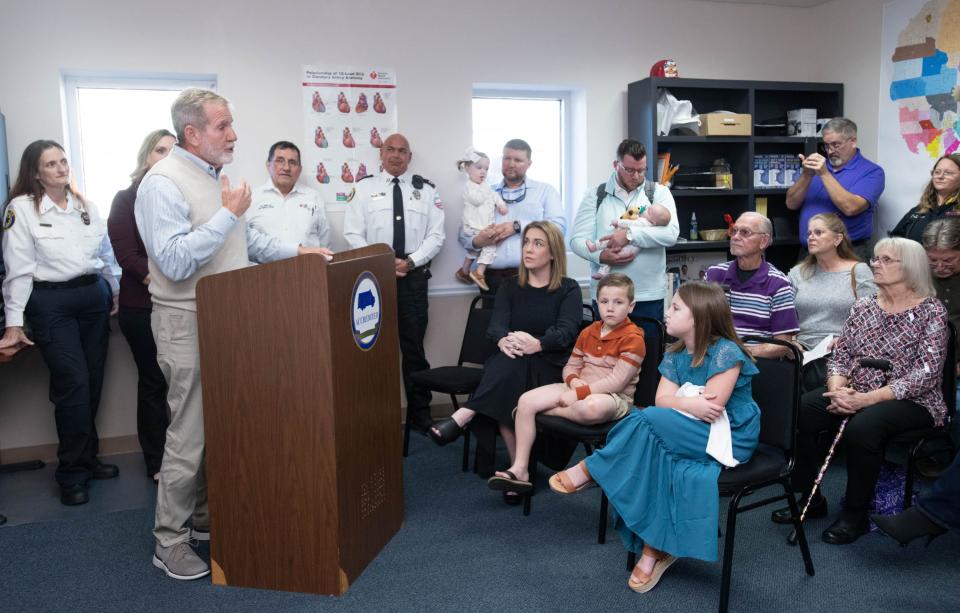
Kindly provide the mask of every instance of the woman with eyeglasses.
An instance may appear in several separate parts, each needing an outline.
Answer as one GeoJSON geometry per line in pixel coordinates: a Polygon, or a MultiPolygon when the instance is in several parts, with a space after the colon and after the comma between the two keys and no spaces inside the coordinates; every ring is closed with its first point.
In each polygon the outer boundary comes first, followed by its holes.
{"type": "MultiPolygon", "coordinates": [[[[847,480],[844,507],[837,518],[822,534],[823,541],[832,544],[850,544],[869,531],[868,511],[873,498],[887,441],[898,433],[942,424],[946,413],[941,386],[947,339],[947,312],[941,302],[937,300],[925,252],[918,242],[896,237],[879,240],[870,261],[878,294],[860,299],[853,305],[828,363],[826,386],[803,394],[797,429],[797,460],[792,477],[793,490],[808,497],[827,450],[821,443],[823,431],[829,431],[828,444],[842,421],[849,417],[843,437],[847,453],[847,480]],[[863,359],[885,361],[890,365],[863,365],[863,359]]],[[[828,515],[827,499],[818,491],[808,510],[808,517],[824,517],[828,515]]],[[[792,524],[789,509],[782,509],[772,514],[774,523],[792,524]]]]}
{"type": "Polygon", "coordinates": [[[899,236],[921,242],[925,227],[933,221],[947,217],[960,215],[960,164],[960,152],[939,157],[931,172],[931,178],[924,190],[919,204],[906,213],[890,233],[891,236],[899,236]]]}
{"type": "Polygon", "coordinates": [[[154,164],[168,155],[177,141],[175,136],[167,129],[158,129],[146,136],[138,152],[136,169],[131,174],[131,185],[115,194],[108,221],[108,233],[118,262],[123,272],[120,283],[118,324],[130,347],[138,371],[137,394],[137,435],[145,461],[147,478],[158,481],[168,423],[167,386],[157,361],[157,351],[151,327],[152,302],[148,287],[150,281],[145,247],[136,226],[134,207],[138,188],[143,178],[154,164]]]}
{"type": "MultiPolygon", "coordinates": [[[[799,324],[799,330],[796,339],[804,351],[812,349],[828,336],[838,336],[856,299],[875,294],[877,290],[869,266],[860,261],[853,250],[846,228],[838,215],[822,212],[812,217],[808,224],[808,256],[789,271],[788,276],[796,291],[795,302],[799,324]]],[[[826,358],[804,365],[804,392],[822,386],[826,380],[826,358]]]]}

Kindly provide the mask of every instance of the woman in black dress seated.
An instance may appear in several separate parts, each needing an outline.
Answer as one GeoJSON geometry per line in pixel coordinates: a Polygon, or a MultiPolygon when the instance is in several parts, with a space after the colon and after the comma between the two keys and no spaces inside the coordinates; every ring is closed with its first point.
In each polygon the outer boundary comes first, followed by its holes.
{"type": "Polygon", "coordinates": [[[437,422],[430,430],[430,436],[439,445],[444,445],[458,438],[464,426],[479,412],[496,420],[512,460],[515,452],[512,413],[520,396],[526,391],[543,385],[562,381],[562,370],[576,341],[582,316],[582,297],[578,282],[566,277],[565,247],[562,232],[553,224],[546,221],[536,221],[526,226],[523,233],[522,254],[518,277],[505,280],[497,293],[488,335],[501,349],[486,362],[481,382],[466,403],[449,418],[437,422]]]}

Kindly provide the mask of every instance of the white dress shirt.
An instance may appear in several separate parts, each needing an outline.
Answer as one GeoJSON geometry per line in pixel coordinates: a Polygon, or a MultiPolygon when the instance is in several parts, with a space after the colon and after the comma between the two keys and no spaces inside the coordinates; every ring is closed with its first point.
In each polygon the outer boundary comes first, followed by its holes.
{"type": "Polygon", "coordinates": [[[87,200],[85,204],[68,194],[66,208],[62,209],[45,194],[41,200],[38,211],[30,195],[18,196],[9,203],[5,216],[3,239],[3,254],[7,274],[2,284],[7,326],[22,326],[24,310],[32,292],[34,281],[64,282],[84,275],[99,274],[107,280],[114,295],[119,291],[118,279],[114,269],[116,263],[108,236],[106,222],[101,218],[95,205],[87,200]],[[84,211],[89,222],[84,224],[84,211]]]}
{"type": "MultiPolygon", "coordinates": [[[[362,180],[356,184],[356,193],[353,201],[348,204],[344,219],[344,237],[353,249],[377,243],[393,244],[393,177],[385,172],[362,180]]],[[[418,267],[427,263],[437,255],[444,241],[444,220],[443,205],[437,190],[427,183],[417,190],[412,184],[410,172],[399,177],[399,183],[404,199],[404,220],[406,253],[418,267]]]]}
{"type": "Polygon", "coordinates": [[[328,247],[330,231],[326,216],[324,203],[320,194],[316,190],[296,184],[285,197],[271,181],[253,190],[252,203],[245,216],[248,224],[264,233],[277,238],[283,242],[296,244],[306,247],[328,247]]]}

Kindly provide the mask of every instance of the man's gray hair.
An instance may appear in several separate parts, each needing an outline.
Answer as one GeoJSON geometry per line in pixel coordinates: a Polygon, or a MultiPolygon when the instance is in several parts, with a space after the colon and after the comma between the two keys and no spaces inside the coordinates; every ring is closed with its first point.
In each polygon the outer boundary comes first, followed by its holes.
{"type": "Polygon", "coordinates": [[[844,139],[857,138],[857,126],[855,122],[846,118],[840,117],[829,119],[822,129],[821,134],[829,132],[841,135],[844,139]]]}
{"type": "Polygon", "coordinates": [[[769,218],[761,214],[754,211],[748,211],[741,214],[737,219],[746,218],[756,220],[758,220],[760,224],[760,232],[764,233],[768,237],[761,250],[765,250],[772,243],[773,237],[773,225],[769,218]]]}
{"type": "Polygon", "coordinates": [[[207,124],[207,116],[203,105],[208,103],[229,108],[229,102],[223,97],[212,91],[198,88],[188,88],[179,95],[171,107],[172,122],[179,142],[185,143],[185,130],[188,125],[192,125],[199,131],[204,130],[207,124]]]}

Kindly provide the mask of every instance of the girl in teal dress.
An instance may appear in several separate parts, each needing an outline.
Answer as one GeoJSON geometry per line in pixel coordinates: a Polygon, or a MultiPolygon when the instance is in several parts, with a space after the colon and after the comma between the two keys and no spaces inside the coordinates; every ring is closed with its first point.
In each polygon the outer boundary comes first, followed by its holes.
{"type": "Polygon", "coordinates": [[[722,424],[724,411],[729,424],[727,454],[719,454],[711,444],[711,451],[719,456],[732,454],[732,463],[748,461],[757,445],[761,415],[751,393],[751,378],[758,372],[749,353],[738,339],[722,287],[698,281],[681,285],[666,314],[667,333],[680,340],[669,348],[660,365],[661,378],[656,395],[656,406],[630,412],[609,434],[607,445],[575,466],[551,477],[550,486],[559,493],[571,494],[597,483],[602,488],[616,512],[616,527],[627,549],[642,554],[627,583],[636,592],[650,591],[675,559],[686,556],[714,562],[718,556],[719,493],[716,485],[722,464],[707,452],[712,424],[719,419],[715,441],[724,441],[722,424]],[[679,397],[678,391],[686,383],[705,387],[699,396],[679,397]]]}

